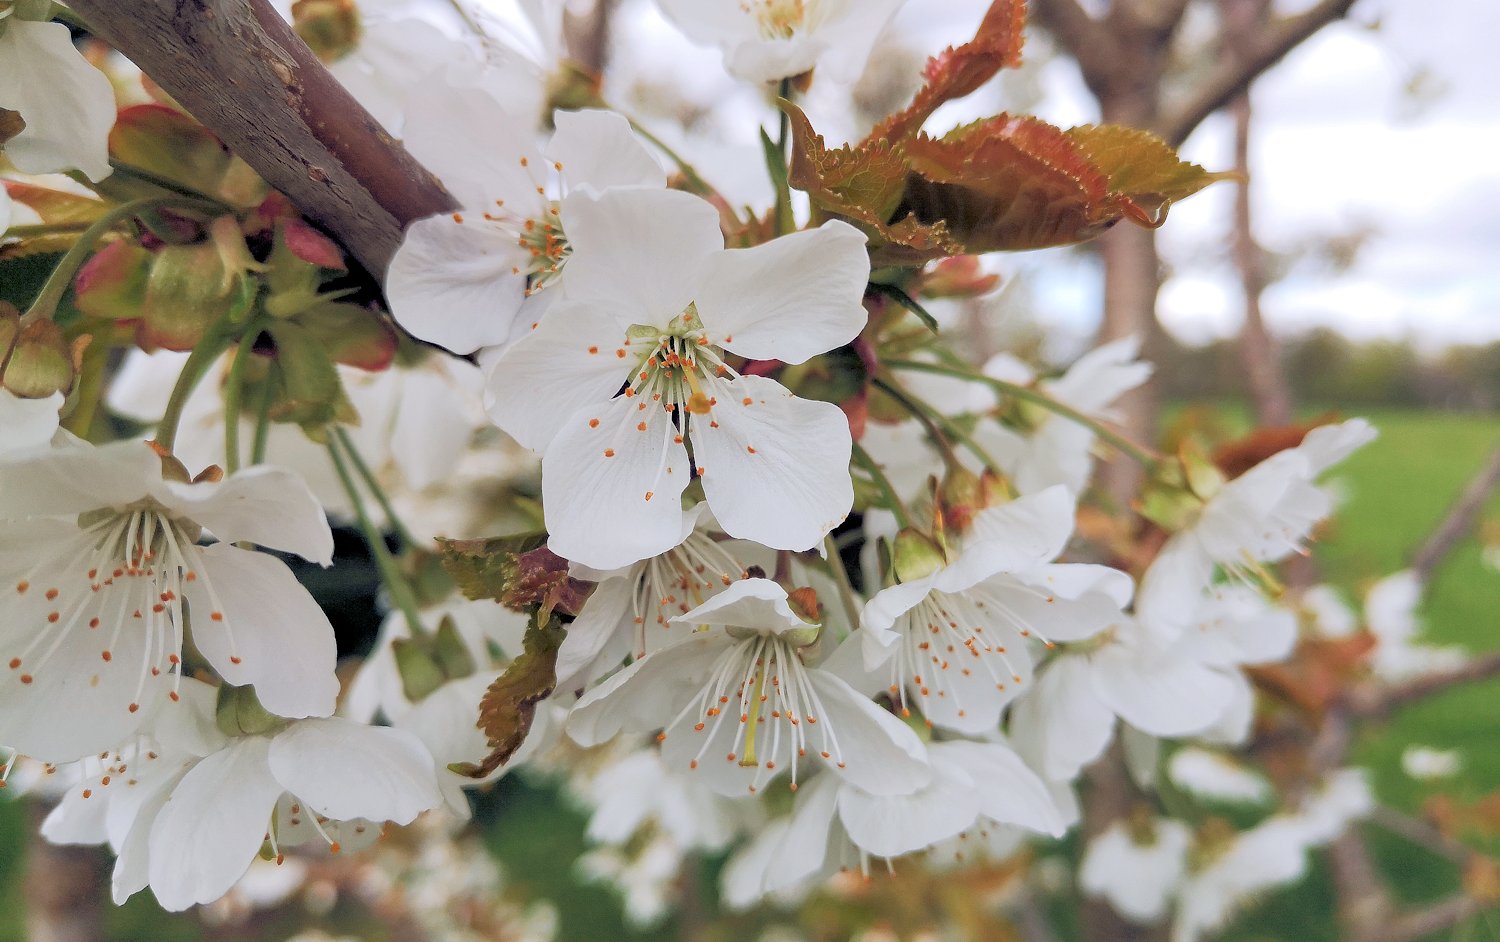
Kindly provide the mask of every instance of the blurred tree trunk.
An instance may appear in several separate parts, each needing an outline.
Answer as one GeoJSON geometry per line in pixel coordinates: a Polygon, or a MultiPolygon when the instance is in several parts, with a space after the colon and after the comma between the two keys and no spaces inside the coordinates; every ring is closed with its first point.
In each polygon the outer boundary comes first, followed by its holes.
{"type": "MultiPolygon", "coordinates": [[[[1097,100],[1104,120],[1154,131],[1174,146],[1180,146],[1204,119],[1245,93],[1256,78],[1324,25],[1343,16],[1355,0],[1322,0],[1299,14],[1263,18],[1261,27],[1239,44],[1232,55],[1224,47],[1174,59],[1173,46],[1190,0],[1110,0],[1103,14],[1094,18],[1075,0],[1031,0],[1032,15],[1079,64],[1085,83],[1097,100]],[[1202,63],[1207,56],[1212,63],[1183,101],[1168,102],[1165,92],[1170,79],[1181,78],[1179,62],[1202,63]]],[[[1122,224],[1100,239],[1105,270],[1104,315],[1099,340],[1106,341],[1129,335],[1140,335],[1148,359],[1161,348],[1155,303],[1161,282],[1161,263],[1153,234],[1122,224]]],[[[1160,402],[1154,382],[1124,397],[1119,408],[1126,433],[1143,440],[1154,438],[1160,402]]],[[[1141,473],[1118,459],[1104,468],[1104,488],[1119,504],[1129,500],[1141,473]]]]}
{"type": "MultiPolygon", "coordinates": [[[[1252,182],[1250,171],[1249,150],[1252,116],[1251,96],[1248,88],[1233,100],[1229,108],[1234,124],[1235,169],[1243,176],[1236,190],[1233,230],[1233,257],[1239,274],[1244,302],[1244,320],[1238,346],[1249,384],[1258,424],[1268,426],[1290,425],[1292,417],[1291,396],[1275,339],[1268,330],[1262,315],[1261,298],[1266,286],[1264,254],[1254,238],[1250,189],[1252,182]]],[[[1242,59],[1270,12],[1269,0],[1224,0],[1225,44],[1231,55],[1242,59]]]]}
{"type": "Polygon", "coordinates": [[[30,827],[24,880],[26,937],[32,942],[95,942],[104,938],[103,906],[108,876],[107,863],[98,847],[53,846],[40,836],[40,826],[52,806],[33,800],[29,805],[30,827]]]}

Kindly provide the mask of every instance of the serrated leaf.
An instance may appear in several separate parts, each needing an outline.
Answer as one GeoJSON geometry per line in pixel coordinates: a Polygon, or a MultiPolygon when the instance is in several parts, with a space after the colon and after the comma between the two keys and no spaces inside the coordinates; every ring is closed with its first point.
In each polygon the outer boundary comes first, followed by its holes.
{"type": "Polygon", "coordinates": [[[791,184],[808,193],[819,207],[877,227],[883,226],[899,203],[907,171],[902,159],[889,144],[878,140],[867,141],[857,149],[846,146],[830,151],[803,111],[793,104],[783,102],[781,106],[789,117],[792,135],[791,184]]]}
{"type": "Polygon", "coordinates": [[[448,766],[451,771],[475,779],[485,778],[509,760],[521,746],[530,730],[538,703],[551,694],[556,684],[555,667],[558,649],[566,635],[566,629],[553,620],[534,615],[525,635],[523,653],[490,685],[481,701],[477,726],[485,733],[490,753],[478,763],[455,763],[448,766]]]}
{"type": "Polygon", "coordinates": [[[1071,128],[1065,133],[1086,158],[1107,177],[1110,192],[1127,197],[1133,205],[1140,208],[1150,223],[1159,224],[1169,203],[1188,197],[1216,181],[1238,178],[1234,171],[1210,172],[1197,164],[1182,160],[1173,148],[1160,138],[1146,131],[1117,125],[1085,126],[1071,128]]]}
{"type": "Polygon", "coordinates": [[[924,85],[908,108],[888,118],[876,127],[869,138],[892,141],[913,136],[930,115],[944,103],[970,94],[1005,67],[1015,67],[1020,65],[1025,17],[1025,0],[994,0],[982,21],[973,40],[958,47],[951,47],[929,61],[924,71],[924,85]]]}
{"type": "Polygon", "coordinates": [[[441,538],[437,540],[442,565],[459,590],[469,599],[500,601],[507,593],[509,584],[516,580],[518,568],[516,558],[519,554],[544,545],[546,541],[546,533],[526,533],[485,539],[458,540],[441,538]]]}

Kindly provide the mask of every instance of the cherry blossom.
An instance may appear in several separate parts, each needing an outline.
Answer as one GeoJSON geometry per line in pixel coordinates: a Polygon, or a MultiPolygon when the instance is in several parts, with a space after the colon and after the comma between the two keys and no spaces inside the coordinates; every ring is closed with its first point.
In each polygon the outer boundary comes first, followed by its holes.
{"type": "Polygon", "coordinates": [[[851,83],[859,77],[875,41],[903,0],[657,0],[664,13],[696,43],[719,46],[724,52],[726,69],[747,81],[766,82],[797,75],[817,67],[840,83],[851,83]]]}
{"type": "Polygon", "coordinates": [[[731,797],[755,792],[786,771],[794,789],[809,765],[822,765],[875,795],[909,793],[929,781],[930,773],[921,743],[907,727],[832,674],[804,663],[800,651],[813,641],[818,630],[792,612],[784,589],[767,579],[740,580],[703,605],[676,619],[679,624],[708,626],[681,641],[645,656],[583,696],[567,721],[568,734],[585,746],[605,742],[621,732],[666,728],[660,737],[667,766],[680,773],[694,773],[708,788],[731,797]]]}
{"type": "Polygon", "coordinates": [[[266,708],[291,718],[331,714],[337,690],[334,638],[326,617],[279,559],[233,545],[245,541],[292,552],[325,565],[332,559],[332,537],[321,511],[301,480],[285,470],[262,465],[218,481],[164,477],[164,460],[144,443],[127,441],[99,447],[76,443],[0,465],[0,571],[6,588],[0,600],[0,648],[0,739],[36,758],[65,761],[112,748],[136,730],[159,698],[176,699],[182,676],[185,634],[212,667],[231,684],[253,684],[266,708]],[[222,542],[198,546],[205,529],[222,542]]]}
{"type": "Polygon", "coordinates": [[[421,219],[411,225],[387,273],[386,289],[394,317],[410,334],[462,354],[510,342],[534,325],[546,308],[544,290],[561,282],[574,250],[569,192],[598,193],[613,187],[663,188],[666,174],[635,137],[623,116],[603,111],[555,112],[556,131],[545,148],[533,146],[534,132],[484,89],[442,87],[415,95],[406,127],[411,151],[442,179],[464,208],[458,212],[421,219]]]}
{"type": "Polygon", "coordinates": [[[772,378],[736,371],[727,355],[797,364],[851,340],[866,322],[861,300],[869,268],[864,234],[837,220],[748,249],[724,250],[716,211],[707,202],[679,192],[633,188],[571,195],[563,202],[574,252],[565,295],[535,329],[495,361],[489,383],[491,417],[522,444],[543,452],[543,501],[554,553],[603,571],[662,553],[681,541],[680,497],[695,474],[723,531],[779,549],[807,550],[846,517],[852,502],[847,419],[835,405],[798,398],[772,378]]]}

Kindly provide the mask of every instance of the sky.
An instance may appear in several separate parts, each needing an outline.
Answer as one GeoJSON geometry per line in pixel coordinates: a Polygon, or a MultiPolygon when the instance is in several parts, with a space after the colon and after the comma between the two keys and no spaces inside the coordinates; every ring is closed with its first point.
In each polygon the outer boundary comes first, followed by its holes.
{"type": "MultiPolygon", "coordinates": [[[[1260,80],[1253,91],[1252,169],[1254,229],[1285,275],[1262,299],[1271,329],[1288,334],[1326,324],[1354,337],[1403,339],[1424,348],[1500,339],[1500,198],[1500,59],[1491,46],[1500,32],[1500,5],[1491,0],[1455,0],[1431,5],[1404,0],[1358,0],[1348,21],[1328,26],[1260,80]],[[1362,245],[1349,268],[1338,271],[1316,247],[1331,240],[1362,245]]],[[[754,203],[765,198],[754,135],[764,107],[756,92],[722,74],[717,52],[688,44],[645,0],[626,0],[617,27],[618,85],[636,90],[656,84],[665,100],[679,95],[714,113],[704,119],[726,143],[722,150],[689,144],[695,157],[718,172],[725,188],[754,203]]],[[[1221,184],[1173,208],[1159,242],[1172,275],[1162,289],[1160,319],[1181,340],[1198,343],[1238,333],[1242,304],[1227,253],[1233,187],[1221,184]]],[[[1016,105],[1062,126],[1097,119],[1097,110],[1070,60],[1044,56],[1044,62],[933,116],[932,130],[1016,105]]],[[[1098,278],[1090,261],[1050,251],[997,259],[994,266],[1029,283],[1049,322],[1080,335],[1092,330],[1099,318],[1098,278]]],[[[878,64],[915,71],[926,56],[973,33],[987,0],[907,0],[878,48],[878,64]]],[[[832,139],[863,132],[844,117],[847,89],[815,86],[806,104],[815,124],[832,139]]],[[[1230,166],[1232,130],[1226,117],[1215,116],[1184,147],[1184,155],[1214,169],[1230,166]]]]}

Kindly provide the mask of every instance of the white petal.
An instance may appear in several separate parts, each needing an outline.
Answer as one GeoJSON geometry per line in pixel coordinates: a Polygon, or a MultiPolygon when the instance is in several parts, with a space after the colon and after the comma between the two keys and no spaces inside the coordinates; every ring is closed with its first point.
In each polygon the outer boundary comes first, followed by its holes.
{"type": "MultiPolygon", "coordinates": [[[[637,579],[633,567],[625,575],[601,580],[573,622],[568,625],[567,634],[559,649],[555,668],[559,689],[569,689],[575,685],[574,677],[587,668],[612,640],[627,630],[632,621],[632,606],[637,579]]],[[[575,683],[587,683],[596,678],[584,675],[575,683]]]]}
{"type": "Polygon", "coordinates": [[[212,902],[225,894],[248,868],[265,839],[272,811],[282,788],[272,776],[266,760],[270,743],[265,737],[245,737],[224,750],[203,759],[184,776],[157,817],[149,838],[149,869],[151,886],[161,906],[168,911],[181,911],[191,905],[212,902]]]}
{"type": "Polygon", "coordinates": [[[1092,670],[1087,658],[1073,655],[1056,657],[1040,673],[1028,694],[1016,702],[1011,712],[1010,730],[1017,748],[1037,765],[1044,777],[1054,781],[1069,781],[1085,766],[1100,756],[1112,739],[1116,716],[1095,696],[1092,670]]]}
{"type": "MultiPolygon", "coordinates": [[[[1074,524],[1075,502],[1069,491],[1061,486],[1054,486],[1035,494],[1021,497],[1007,503],[982,511],[974,517],[969,541],[971,545],[993,540],[997,540],[1025,548],[1025,552],[1036,557],[1035,565],[1052,560],[1061,552],[1072,532],[1074,524]]],[[[1008,569],[1031,568],[1030,566],[1014,565],[1008,569]]]]}
{"type": "Polygon", "coordinates": [[[916,851],[958,834],[974,823],[979,814],[980,787],[964,770],[949,764],[935,763],[932,783],[910,795],[872,796],[848,784],[839,789],[838,808],[840,819],[853,842],[867,853],[889,858],[916,851]]]}
{"type": "Polygon", "coordinates": [[[1011,748],[999,743],[984,743],[956,740],[932,745],[930,749],[934,763],[946,762],[957,764],[979,785],[980,814],[993,821],[1013,825],[1059,838],[1068,827],[1046,784],[1011,748]]]}
{"type": "Polygon", "coordinates": [[[704,490],[714,515],[727,533],[778,549],[805,550],[816,545],[848,515],[854,496],[848,464],[852,445],[846,416],[836,405],[797,398],[776,381],[747,374],[724,385],[710,416],[695,416],[689,429],[704,490]],[[718,422],[717,428],[704,418],[718,422]]]}
{"type": "Polygon", "coordinates": [[[1365,419],[1355,418],[1336,425],[1321,426],[1309,432],[1297,449],[1306,457],[1312,470],[1312,475],[1316,476],[1342,460],[1377,437],[1377,430],[1365,419]]]}
{"type": "Polygon", "coordinates": [[[0,465],[0,519],[21,519],[34,516],[71,515],[105,507],[120,507],[145,497],[153,481],[161,481],[160,458],[142,441],[122,441],[101,447],[88,446],[57,448],[20,460],[0,465]]]}
{"type": "Polygon", "coordinates": [[[584,191],[575,192],[563,200],[562,217],[573,253],[568,262],[566,288],[570,298],[609,303],[629,324],[647,324],[663,327],[687,308],[701,286],[709,258],[723,248],[717,211],[707,201],[680,191],[631,188],[611,190],[597,196],[584,191]]]}
{"type": "Polygon", "coordinates": [[[155,791],[141,804],[134,823],[119,846],[118,853],[111,879],[111,896],[116,905],[123,905],[128,898],[146,887],[150,879],[150,839],[157,818],[171,796],[171,789],[164,787],[155,791]]]}
{"type": "Polygon", "coordinates": [[[846,223],[831,220],[818,229],[789,234],[752,248],[727,250],[714,256],[695,303],[712,342],[750,359],[779,360],[795,364],[850,342],[864,326],[868,316],[861,302],[870,273],[865,235],[846,223]]]}
{"type": "Polygon", "coordinates": [[[676,623],[688,625],[737,626],[761,629],[778,635],[787,630],[812,627],[791,610],[785,589],[769,579],[743,579],[735,582],[718,595],[689,612],[671,620],[676,623]]]}
{"type": "Polygon", "coordinates": [[[604,404],[621,388],[638,362],[635,345],[625,336],[626,330],[601,307],[564,302],[556,302],[536,329],[527,333],[494,362],[487,377],[486,406],[493,421],[524,446],[541,452],[580,408],[593,404],[604,404]]]}
{"type": "Polygon", "coordinates": [[[341,820],[363,819],[407,824],[424,811],[441,804],[432,756],[412,732],[386,727],[372,727],[337,717],[296,722],[272,739],[268,755],[271,772],[285,790],[321,814],[341,820]]]}
{"type": "Polygon", "coordinates": [[[216,538],[227,543],[246,541],[286,552],[291,552],[326,567],[332,563],[333,537],[321,507],[302,477],[290,469],[262,465],[242,470],[218,483],[184,484],[165,480],[155,492],[163,504],[207,528],[216,538]]]}
{"type": "Polygon", "coordinates": [[[460,354],[468,354],[479,348],[501,344],[510,338],[525,295],[527,281],[524,266],[531,260],[515,235],[483,219],[484,210],[470,210],[458,214],[433,216],[411,223],[386,273],[386,292],[393,316],[409,334],[460,354]]]}
{"type": "Polygon", "coordinates": [[[665,187],[667,177],[660,165],[634,134],[626,118],[614,112],[592,109],[576,111],[557,110],[554,114],[555,132],[547,148],[548,158],[561,164],[561,170],[570,188],[588,187],[597,193],[609,187],[630,186],[665,187]]]}
{"type": "Polygon", "coordinates": [[[1213,577],[1214,563],[1190,533],[1180,533],[1170,538],[1141,579],[1135,611],[1143,628],[1164,642],[1176,639],[1186,627],[1192,606],[1183,602],[1199,598],[1213,577]]]}
{"type": "Polygon", "coordinates": [[[267,554],[251,552],[223,543],[201,549],[202,566],[197,579],[183,584],[192,614],[192,635],[196,646],[225,680],[236,685],[254,684],[259,701],[271,712],[289,718],[331,715],[340,686],[334,672],[337,653],[333,629],[324,613],[281,561],[267,554]],[[223,614],[221,619],[212,618],[214,611],[223,614]]]}
{"type": "Polygon", "coordinates": [[[111,174],[106,140],[116,117],[115,99],[110,80],[83,57],[73,44],[69,28],[63,24],[23,21],[9,16],[6,33],[0,37],[0,57],[6,64],[0,71],[0,107],[20,113],[26,127],[5,145],[6,155],[18,170],[29,173],[47,173],[75,168],[96,182],[111,174]]]}
{"type": "MultiPolygon", "coordinates": [[[[0,442],[0,461],[13,459],[45,449],[58,429],[58,411],[64,402],[61,392],[39,399],[24,399],[15,396],[7,390],[0,389],[0,429],[4,429],[4,438],[0,442]]],[[[4,220],[0,218],[0,233],[4,230],[4,220]]]]}
{"type": "Polygon", "coordinates": [[[1233,694],[1230,682],[1224,673],[1185,658],[1144,648],[1113,644],[1095,653],[1093,675],[1097,697],[1114,712],[1137,728],[1158,736],[1178,736],[1204,729],[1218,718],[1229,704],[1233,694]]]}
{"type": "Polygon", "coordinates": [[[612,569],[665,552],[680,542],[681,495],[690,480],[688,456],[671,414],[649,399],[620,396],[599,406],[579,409],[552,441],[543,458],[543,502],[550,549],[558,555],[600,569],[612,569]]]}
{"type": "Polygon", "coordinates": [[[872,795],[907,794],[927,784],[932,776],[921,741],[908,726],[858,693],[842,680],[824,671],[810,670],[806,676],[822,704],[826,715],[819,720],[828,723],[837,736],[844,762],[842,769],[834,764],[833,771],[846,781],[872,795]]]}
{"type": "Polygon", "coordinates": [[[524,216],[537,216],[543,199],[535,191],[546,180],[545,169],[538,158],[534,133],[524,117],[513,114],[485,88],[455,86],[429,78],[427,86],[413,94],[408,104],[405,128],[405,147],[423,166],[435,173],[463,206],[488,207],[497,199],[505,199],[506,207],[524,216]]]}
{"type": "Polygon", "coordinates": [[[567,733],[581,745],[590,746],[606,742],[623,731],[640,732],[660,728],[669,722],[708,679],[710,669],[721,652],[734,643],[722,630],[698,633],[638,660],[583,696],[569,715],[566,726],[567,733]]]}

